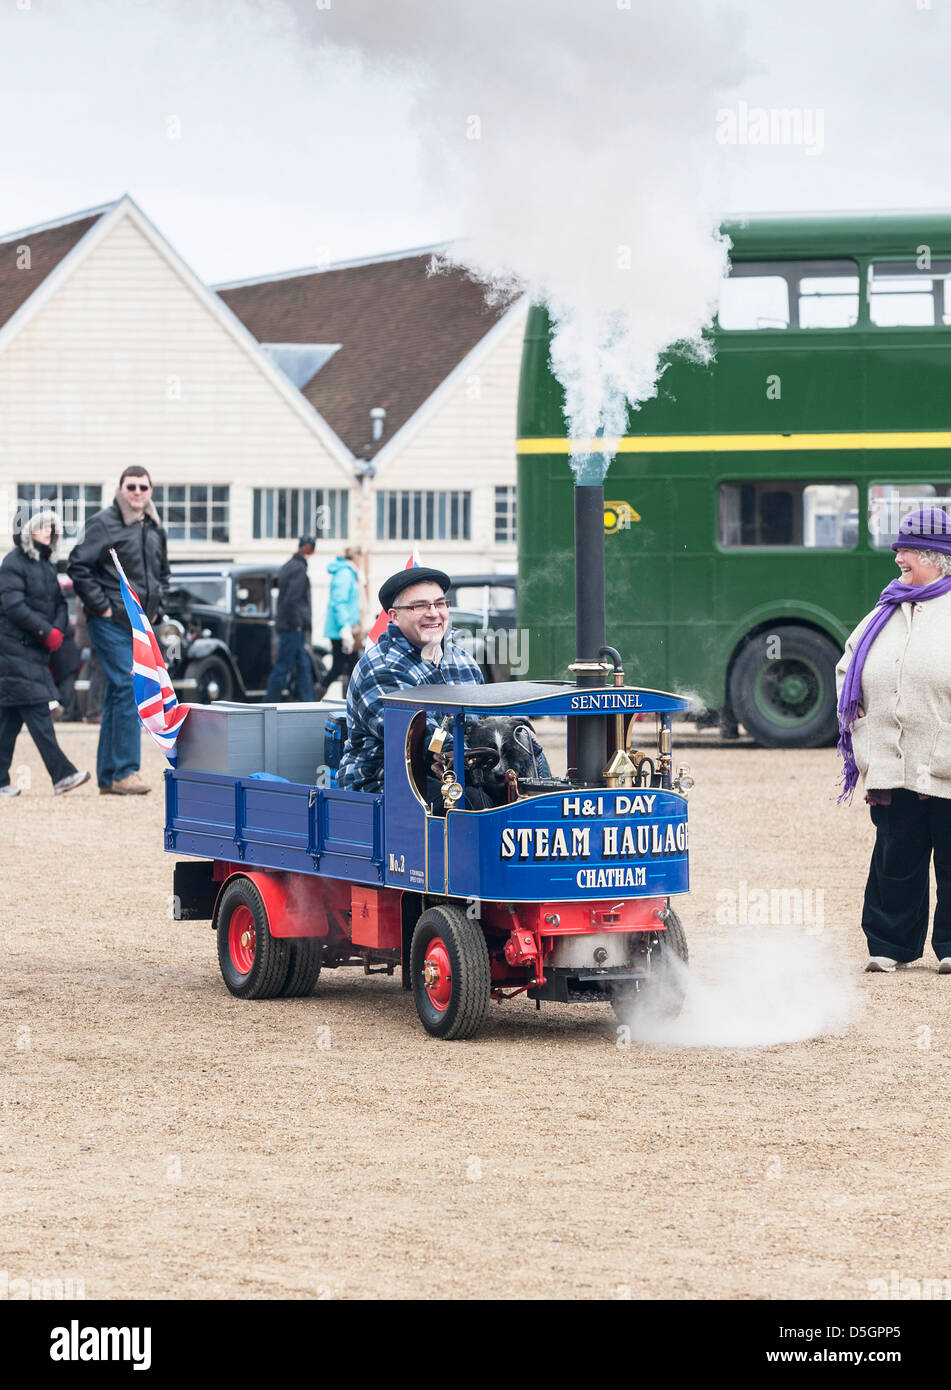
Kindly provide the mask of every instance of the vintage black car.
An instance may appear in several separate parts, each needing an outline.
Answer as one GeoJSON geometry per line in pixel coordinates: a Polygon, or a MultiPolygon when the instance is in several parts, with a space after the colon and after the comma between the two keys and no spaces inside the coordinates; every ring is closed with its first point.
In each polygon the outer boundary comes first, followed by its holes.
{"type": "Polygon", "coordinates": [[[480,574],[455,577],[447,593],[451,608],[450,621],[457,641],[461,640],[482,669],[486,682],[505,681],[524,675],[528,667],[528,651],[524,649],[516,619],[517,577],[512,574],[480,574]]]}
{"type": "MultiPolygon", "coordinates": [[[[275,621],[279,564],[188,565],[174,564],[163,617],[155,625],[155,632],[164,652],[170,679],[181,701],[205,704],[220,700],[262,700],[279,645],[275,621]]],[[[319,649],[311,653],[315,686],[323,686],[322,676],[329,667],[329,656],[319,649]]],[[[284,699],[298,699],[293,672],[284,691],[284,699]]]]}

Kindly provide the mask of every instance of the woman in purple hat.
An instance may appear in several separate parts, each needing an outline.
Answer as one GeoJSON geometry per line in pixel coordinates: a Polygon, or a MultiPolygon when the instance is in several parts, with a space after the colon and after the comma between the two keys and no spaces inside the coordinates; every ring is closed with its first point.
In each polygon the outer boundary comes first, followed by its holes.
{"type": "Polygon", "coordinates": [[[865,970],[890,972],[920,958],[926,943],[929,913],[929,867],[933,856],[938,892],[931,940],[941,974],[951,974],[951,516],[934,507],[910,513],[902,521],[893,548],[901,575],[883,590],[876,606],[851,633],[838,668],[840,751],[844,764],[842,799],[849,799],[861,773],[876,835],[864,900],[862,923],[871,955],[865,970]]]}

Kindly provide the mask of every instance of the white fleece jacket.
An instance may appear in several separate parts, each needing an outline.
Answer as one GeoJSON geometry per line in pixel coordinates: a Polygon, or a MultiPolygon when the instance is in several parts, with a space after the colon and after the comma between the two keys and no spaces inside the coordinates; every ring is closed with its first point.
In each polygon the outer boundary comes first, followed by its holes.
{"type": "MultiPolygon", "coordinates": [[[[951,798],[951,592],[921,603],[902,603],[895,611],[869,650],[862,676],[862,705],[865,713],[853,727],[853,752],[866,789],[905,788],[937,797],[951,798]]],[[[870,612],[851,633],[836,671],[839,693],[853,650],[871,618],[870,612]]]]}

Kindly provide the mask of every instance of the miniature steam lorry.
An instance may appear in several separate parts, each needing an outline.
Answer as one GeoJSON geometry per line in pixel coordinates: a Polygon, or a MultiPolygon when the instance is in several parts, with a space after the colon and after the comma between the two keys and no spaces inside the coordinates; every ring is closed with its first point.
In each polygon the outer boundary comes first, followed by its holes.
{"type": "Polygon", "coordinates": [[[328,718],[321,705],[296,707],[326,729],[325,758],[286,781],[182,766],[166,772],[165,850],[191,858],[175,864],[177,915],[213,921],[222,976],[231,994],[249,1000],[310,994],[323,968],[359,967],[366,974],[400,971],[425,1030],[438,1039],[470,1039],[483,1023],[490,1002],[522,993],[537,1001],[611,1003],[621,1019],[655,992],[670,955],[686,960],[686,941],[670,898],[688,892],[687,768],[671,769],[671,721],[688,703],[676,695],[626,686],[617,654],[606,648],[614,661],[613,684],[603,683],[612,663],[591,663],[576,682],[539,681],[476,685],[426,685],[384,697],[384,792],[374,795],[335,787],[333,772],[346,727],[342,714],[328,718]],[[459,806],[468,771],[499,759],[498,748],[466,747],[466,722],[493,716],[536,721],[542,737],[557,719],[566,720],[566,773],[561,777],[506,773],[505,803],[476,811],[459,806]],[[427,797],[427,778],[442,735],[451,764],[440,786],[442,805],[427,797]],[[597,754],[601,777],[579,777],[579,748],[584,743],[597,754]]]}

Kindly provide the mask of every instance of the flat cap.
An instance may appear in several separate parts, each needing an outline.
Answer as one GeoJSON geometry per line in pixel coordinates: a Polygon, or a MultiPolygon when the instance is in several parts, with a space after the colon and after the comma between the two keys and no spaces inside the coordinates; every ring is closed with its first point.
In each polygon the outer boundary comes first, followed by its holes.
{"type": "Polygon", "coordinates": [[[384,611],[388,611],[393,606],[398,595],[410,586],[425,582],[437,583],[445,593],[452,581],[448,575],[441,570],[417,566],[398,571],[384,582],[379,591],[379,600],[384,611]]]}

